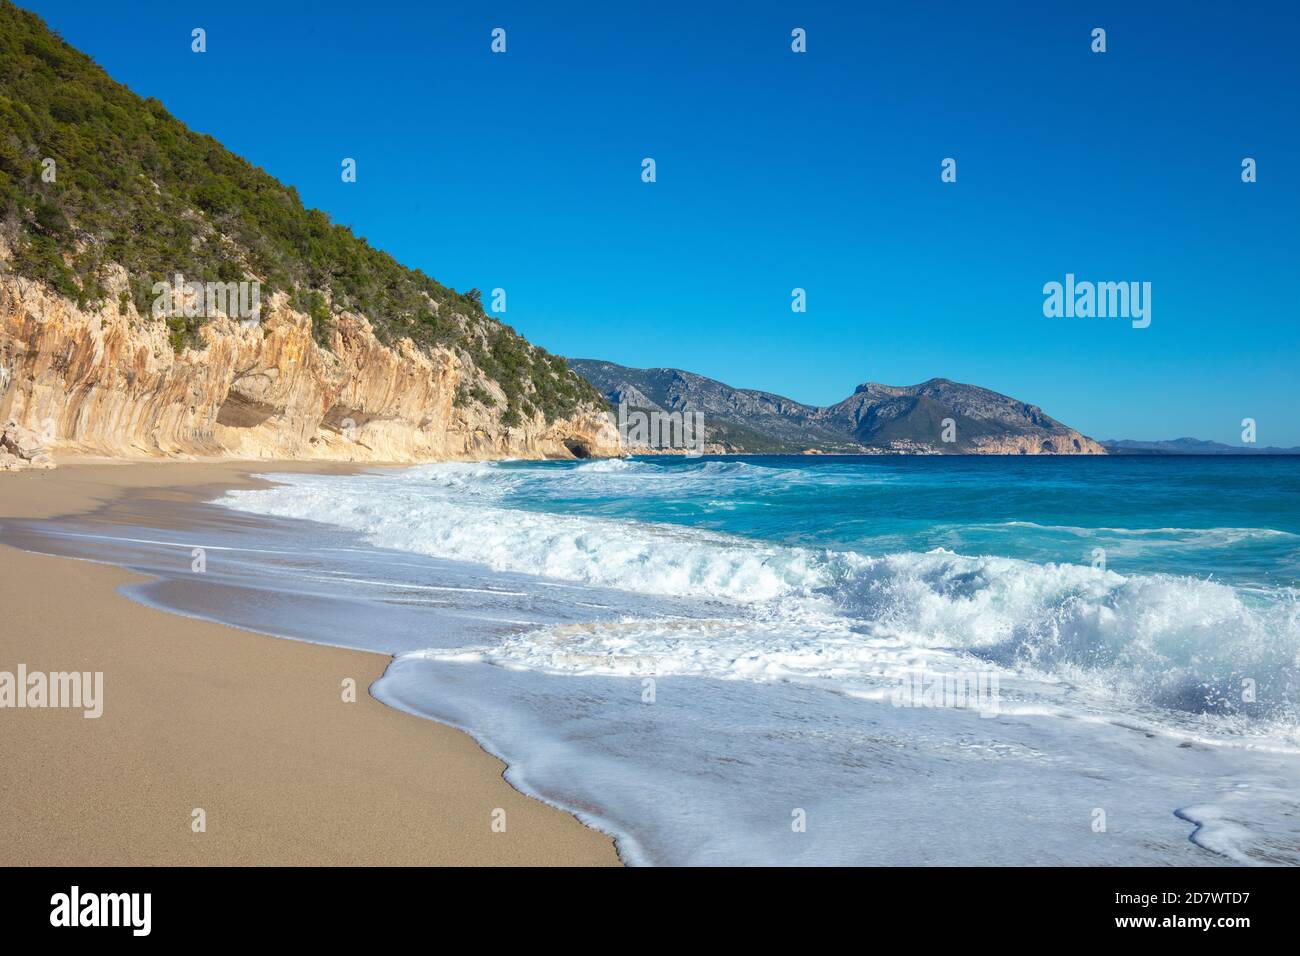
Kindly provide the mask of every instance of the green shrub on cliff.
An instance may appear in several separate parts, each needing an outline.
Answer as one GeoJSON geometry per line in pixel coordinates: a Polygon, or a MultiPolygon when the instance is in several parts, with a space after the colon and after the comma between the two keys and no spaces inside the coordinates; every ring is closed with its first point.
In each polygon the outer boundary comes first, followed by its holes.
{"type": "MultiPolygon", "coordinates": [[[[88,306],[104,299],[103,271],[110,262],[126,267],[136,308],[146,315],[153,301],[152,286],[177,272],[206,282],[260,278],[264,302],[276,290],[288,291],[292,304],[311,315],[316,342],[327,346],[335,310],[365,314],[380,339],[390,343],[406,336],[425,348],[443,346],[462,352],[500,385],[509,400],[502,419],[512,424],[540,409],[550,421],[588,404],[605,405],[599,393],[555,358],[484,313],[477,292],[460,293],[402,265],[320,211],[304,207],[296,191],[170,116],[157,100],[140,98],[50,31],[38,17],[0,0],[0,223],[16,247],[10,268],[88,306]],[[50,158],[55,177],[42,176],[50,158]]],[[[198,345],[197,320],[182,320],[170,329],[175,346],[198,345]]],[[[461,401],[473,401],[483,390],[477,386],[459,391],[461,401]]]]}

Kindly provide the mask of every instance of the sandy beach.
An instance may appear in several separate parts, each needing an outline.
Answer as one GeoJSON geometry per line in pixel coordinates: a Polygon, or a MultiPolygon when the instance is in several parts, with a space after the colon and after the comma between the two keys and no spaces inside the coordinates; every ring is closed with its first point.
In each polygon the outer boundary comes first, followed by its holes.
{"type": "MultiPolygon", "coordinates": [[[[139,578],[118,568],[0,548],[0,671],[103,671],[104,714],[87,720],[80,710],[7,708],[0,712],[0,865],[286,864],[291,865],[617,865],[613,842],[570,815],[517,793],[502,778],[504,765],[459,731],[385,707],[365,693],[389,663],[386,656],[274,638],[156,611],[127,600],[116,588],[139,578]],[[341,682],[354,678],[358,699],[344,702],[341,682]],[[493,832],[496,810],[505,810],[506,832],[493,832]],[[205,833],[192,828],[196,808],[206,815],[205,833]]],[[[191,499],[203,490],[250,485],[249,469],[326,471],[325,464],[76,461],[49,472],[0,473],[0,520],[82,513],[127,492],[191,499]]]]}

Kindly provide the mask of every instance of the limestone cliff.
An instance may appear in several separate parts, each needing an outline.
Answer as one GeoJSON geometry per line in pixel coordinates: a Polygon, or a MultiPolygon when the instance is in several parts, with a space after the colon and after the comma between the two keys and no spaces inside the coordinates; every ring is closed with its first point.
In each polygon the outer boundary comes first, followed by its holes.
{"type": "MultiPolygon", "coordinates": [[[[501,424],[499,414],[477,402],[458,408],[453,399],[462,380],[493,392],[495,386],[449,349],[421,350],[405,339],[390,347],[378,341],[365,317],[346,313],[335,316],[327,349],[313,340],[310,318],[289,308],[285,296],[275,296],[256,325],[216,317],[201,325],[201,347],[175,352],[165,324],[139,315],[128,297],[109,294],[100,308],[85,310],[36,281],[0,274],[0,421],[13,421],[33,431],[54,451],[140,457],[316,458],[355,461],[412,462],[454,458],[577,457],[618,454],[618,435],[607,413],[594,407],[548,424],[540,413],[512,428],[501,424]]],[[[120,272],[109,279],[111,286],[126,279],[120,272]]]]}

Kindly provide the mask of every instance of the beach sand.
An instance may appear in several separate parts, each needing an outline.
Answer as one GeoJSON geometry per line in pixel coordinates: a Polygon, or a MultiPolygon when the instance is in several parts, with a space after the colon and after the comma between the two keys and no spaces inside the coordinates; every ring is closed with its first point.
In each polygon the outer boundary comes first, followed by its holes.
{"type": "MultiPolygon", "coordinates": [[[[103,671],[104,711],[99,719],[86,719],[80,710],[0,708],[0,865],[284,864],[289,865],[617,865],[612,841],[568,814],[516,793],[502,778],[504,766],[462,732],[385,707],[366,693],[388,664],[386,656],[267,637],[146,608],[121,597],[116,588],[139,577],[118,568],[0,548],[0,671],[103,671]],[[343,702],[341,684],[348,677],[356,680],[357,702],[343,702]],[[206,813],[206,832],[192,832],[195,808],[206,813]],[[493,813],[505,810],[506,832],[493,832],[493,813]]],[[[250,486],[249,470],[329,470],[330,464],[77,461],[50,472],[0,473],[0,523],[7,517],[47,517],[87,511],[126,492],[192,497],[202,488],[250,486]]]]}

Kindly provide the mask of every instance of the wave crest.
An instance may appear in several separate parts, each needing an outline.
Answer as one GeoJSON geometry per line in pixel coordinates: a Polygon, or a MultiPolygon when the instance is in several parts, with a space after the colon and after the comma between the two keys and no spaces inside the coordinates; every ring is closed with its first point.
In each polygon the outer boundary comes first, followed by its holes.
{"type": "MultiPolygon", "coordinates": [[[[763,675],[799,659],[801,666],[841,676],[856,667],[866,673],[899,648],[964,653],[999,666],[1100,686],[1144,704],[1197,713],[1240,713],[1294,721],[1300,712],[1300,609],[1294,589],[1238,589],[1227,584],[1171,575],[1124,575],[1073,564],[1039,564],[1014,558],[961,555],[942,549],[875,556],[771,544],[686,527],[505,508],[502,500],[521,483],[537,480],[537,472],[486,465],[439,465],[414,469],[406,482],[378,476],[289,476],[275,489],[229,491],[223,502],[244,511],[329,522],[361,532],[374,545],[599,586],[730,604],[745,626],[726,631],[739,640],[703,647],[721,633],[710,625],[665,632],[659,621],[617,631],[623,652],[663,657],[665,633],[675,634],[671,653],[692,662],[692,673],[763,675]],[[748,653],[758,665],[737,665],[748,653]]],[[[639,464],[600,462],[567,471],[617,472],[639,464]]],[[[590,659],[613,630],[592,631],[590,659]]]]}

